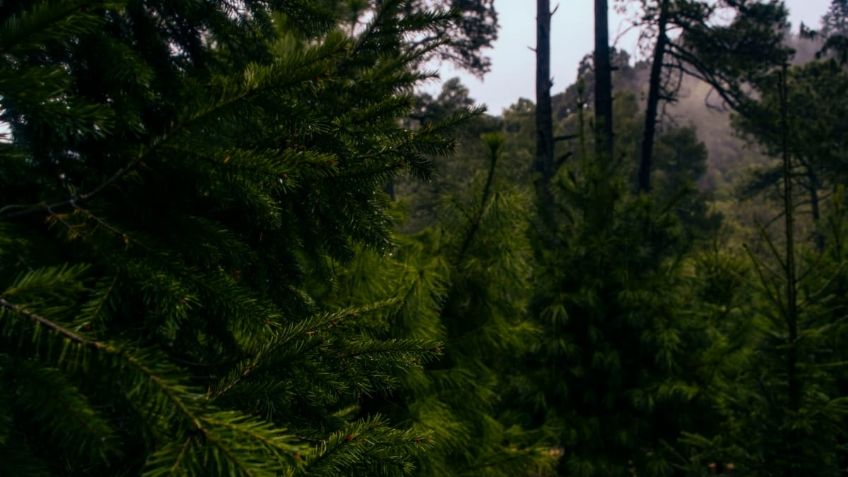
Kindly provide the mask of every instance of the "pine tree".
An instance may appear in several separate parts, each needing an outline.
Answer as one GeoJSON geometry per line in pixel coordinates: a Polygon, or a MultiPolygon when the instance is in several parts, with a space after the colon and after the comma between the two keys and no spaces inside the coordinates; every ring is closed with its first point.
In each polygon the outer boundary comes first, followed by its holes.
{"type": "MultiPolygon", "coordinates": [[[[667,47],[669,40],[667,33],[671,6],[669,0],[660,0],[655,7],[656,13],[656,37],[651,66],[643,133],[639,160],[638,187],[641,192],[649,192],[651,188],[651,178],[652,160],[660,100],[663,94],[663,70],[667,47]]],[[[644,9],[651,10],[647,4],[644,9]]]]}
{"type": "Polygon", "coordinates": [[[827,12],[821,19],[821,34],[826,38],[830,38],[838,36],[848,37],[848,2],[845,0],[832,0],[827,12]]]}
{"type": "MultiPolygon", "coordinates": [[[[809,214],[813,222],[813,235],[820,251],[825,247],[822,220],[825,198],[833,193],[836,186],[845,182],[848,177],[846,149],[848,139],[841,133],[848,125],[848,102],[832,99],[845,97],[848,92],[848,72],[833,58],[818,60],[789,68],[787,79],[787,102],[792,113],[789,119],[790,127],[786,134],[789,151],[797,163],[799,194],[805,196],[809,205],[809,214]]],[[[756,143],[768,154],[774,156],[780,155],[784,136],[780,124],[780,100],[778,92],[767,84],[760,88],[761,100],[748,108],[749,114],[734,118],[734,126],[747,138],[756,143]]],[[[782,177],[780,164],[771,164],[755,173],[747,186],[751,194],[774,189],[782,177]]]]}
{"type": "Polygon", "coordinates": [[[482,112],[482,109],[475,106],[476,102],[470,95],[468,88],[457,78],[452,78],[442,84],[441,92],[435,97],[423,92],[417,93],[415,111],[410,116],[410,123],[415,127],[429,127],[457,116],[473,113],[467,120],[451,129],[451,135],[455,138],[456,146],[450,156],[433,158],[431,176],[425,181],[410,175],[398,178],[396,185],[396,198],[404,204],[404,220],[398,222],[402,233],[418,232],[439,222],[439,204],[443,198],[465,188],[469,177],[473,176],[477,171],[486,168],[485,147],[480,139],[481,134],[498,130],[501,122],[496,118],[482,112]]]}
{"type": "Polygon", "coordinates": [[[778,101],[779,129],[773,133],[779,141],[781,211],[778,222],[779,234],[761,226],[762,244],[748,249],[748,260],[736,262],[737,271],[716,281],[720,289],[739,288],[726,295],[739,295],[741,299],[727,299],[726,309],[733,309],[735,325],[719,334],[717,355],[731,356],[724,366],[717,366],[717,377],[711,381],[710,394],[719,413],[720,426],[709,436],[690,436],[688,440],[701,453],[696,460],[732,462],[741,475],[764,476],[836,476],[845,462],[844,443],[846,439],[844,425],[848,408],[840,378],[844,375],[845,363],[839,351],[845,335],[844,308],[837,297],[845,262],[838,245],[844,225],[842,212],[837,208],[830,217],[827,236],[835,242],[824,249],[798,235],[800,216],[798,190],[801,163],[792,145],[795,123],[792,107],[788,66],[781,71],[772,73],[770,84],[778,101]],[[743,280],[738,279],[744,272],[748,276],[743,280]]]}
{"type": "Polygon", "coordinates": [[[626,177],[616,172],[621,166],[578,151],[578,160],[568,166],[558,183],[558,239],[561,246],[547,249],[535,274],[532,310],[545,336],[528,365],[537,387],[533,401],[538,421],[558,429],[561,456],[558,468],[559,475],[592,476],[672,475],[673,446],[697,414],[699,387],[689,372],[704,340],[701,329],[685,317],[682,299],[681,253],[685,250],[685,241],[671,208],[655,205],[649,196],[634,198],[625,194],[626,177]]]}
{"type": "Polygon", "coordinates": [[[612,61],[609,37],[608,14],[608,0],[594,0],[594,52],[593,57],[594,75],[594,91],[596,156],[603,160],[612,161],[614,156],[612,69],[612,61]]]}
{"type": "Polygon", "coordinates": [[[440,222],[412,236],[399,236],[390,261],[381,260],[374,254],[360,254],[333,287],[342,298],[352,290],[360,304],[395,296],[404,297],[372,318],[375,335],[441,342],[441,355],[424,368],[403,374],[404,387],[396,392],[375,394],[364,406],[378,411],[395,421],[407,423],[433,446],[419,458],[417,476],[490,476],[537,475],[551,466],[548,451],[541,434],[525,430],[523,419],[511,398],[522,383],[518,363],[537,335],[527,320],[525,306],[529,295],[530,249],[524,233],[529,202],[526,194],[505,184],[499,162],[502,139],[499,135],[486,135],[489,169],[477,172],[469,190],[451,192],[440,207],[440,222]]]}
{"type": "Polygon", "coordinates": [[[5,475],[401,475],[411,473],[417,453],[426,445],[418,435],[358,409],[360,396],[397,386],[402,370],[413,370],[435,354],[435,344],[423,339],[376,338],[358,318],[387,304],[329,305],[313,300],[318,285],[333,274],[326,260],[347,260],[357,247],[386,248],[391,221],[379,186],[401,168],[426,176],[428,155],[446,152],[448,143],[437,126],[414,132],[400,127],[398,120],[412,108],[411,87],[422,77],[411,68],[434,45],[406,43],[407,35],[443,26],[449,16],[425,11],[405,15],[404,1],[382,0],[369,24],[352,36],[339,22],[346,5],[337,1],[241,2],[44,0],[4,2],[0,9],[0,105],[8,133],[0,149],[0,472],[5,475]]]}
{"type": "Polygon", "coordinates": [[[537,0],[537,13],[536,24],[537,38],[535,51],[536,59],[536,107],[535,112],[536,144],[533,170],[538,175],[536,179],[536,187],[540,210],[544,213],[543,220],[547,223],[551,221],[549,210],[552,205],[552,198],[550,192],[550,183],[555,173],[554,152],[553,119],[551,96],[552,81],[551,74],[551,20],[552,14],[549,0],[537,0]]]}
{"type": "Polygon", "coordinates": [[[651,176],[654,165],[654,147],[658,124],[662,122],[660,104],[664,102],[673,103],[678,99],[684,76],[690,76],[708,84],[724,104],[738,113],[746,114],[749,103],[749,86],[770,69],[785,61],[789,52],[784,44],[787,12],[782,2],[760,1],[732,1],[707,2],[700,0],[641,0],[643,13],[638,23],[648,35],[655,37],[639,158],[638,191],[647,192],[652,188],[651,176]],[[719,18],[726,18],[729,13],[734,19],[728,24],[719,18]]]}
{"type": "Polygon", "coordinates": [[[436,50],[437,57],[441,60],[449,61],[481,78],[491,69],[491,59],[485,55],[484,50],[492,47],[498,35],[498,16],[493,0],[419,0],[410,3],[416,4],[418,9],[428,10],[438,8],[452,11],[455,16],[455,21],[443,24],[443,28],[437,28],[430,40],[437,39],[443,42],[445,46],[436,50]]]}

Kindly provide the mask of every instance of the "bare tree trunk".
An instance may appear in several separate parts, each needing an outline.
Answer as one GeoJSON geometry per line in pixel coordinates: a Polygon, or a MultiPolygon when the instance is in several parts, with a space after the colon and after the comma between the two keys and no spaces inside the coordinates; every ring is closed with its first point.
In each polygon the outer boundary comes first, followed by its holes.
{"type": "Polygon", "coordinates": [[[663,66],[667,42],[666,30],[668,19],[668,0],[661,0],[658,21],[658,30],[650,74],[649,87],[642,142],[638,178],[639,192],[649,192],[651,188],[651,180],[652,160],[658,113],[658,108],[661,97],[663,66]]]}
{"type": "Polygon", "coordinates": [[[384,186],[384,191],[390,198],[393,202],[396,198],[395,185],[395,180],[392,176],[384,186]]]}
{"type": "Polygon", "coordinates": [[[819,190],[821,186],[818,176],[813,169],[812,165],[808,164],[806,165],[812,217],[814,230],[814,241],[817,251],[820,253],[824,251],[825,243],[825,238],[820,229],[820,217],[821,219],[819,190]]]}
{"type": "Polygon", "coordinates": [[[459,265],[464,262],[467,253],[478,233],[481,225],[493,192],[494,177],[496,172],[497,163],[499,155],[499,146],[489,146],[489,168],[485,183],[481,197],[479,209],[469,223],[469,227],[461,244],[455,264],[459,265]]]}
{"type": "MultiPolygon", "coordinates": [[[[783,165],[784,206],[785,222],[785,268],[786,280],[785,297],[786,301],[785,318],[787,329],[787,394],[789,410],[794,413],[799,411],[801,406],[801,383],[798,367],[798,334],[799,330],[798,317],[797,282],[795,265],[794,220],[794,213],[792,169],[788,138],[789,130],[788,122],[787,83],[787,72],[788,66],[784,64],[781,79],[780,92],[783,165]]],[[[791,431],[788,437],[790,450],[794,456],[797,451],[797,435],[795,431],[791,431]]],[[[797,473],[792,469],[787,468],[785,473],[786,477],[798,477],[797,473]]]]}
{"type": "Polygon", "coordinates": [[[544,182],[548,182],[553,174],[554,141],[553,136],[551,95],[550,46],[551,13],[549,0],[537,0],[537,33],[536,56],[536,137],[537,135],[534,169],[541,177],[544,182]]]}
{"type": "Polygon", "coordinates": [[[537,33],[536,56],[536,112],[535,116],[536,132],[536,152],[534,162],[534,170],[537,174],[536,183],[537,198],[541,219],[546,226],[551,227],[553,218],[551,213],[553,200],[549,185],[554,173],[554,144],[552,118],[550,58],[551,58],[550,45],[551,17],[550,0],[537,0],[537,33]]]}
{"type": "Polygon", "coordinates": [[[613,157],[613,130],[612,85],[612,69],[609,43],[608,20],[608,0],[595,0],[595,45],[594,56],[595,78],[595,104],[596,126],[596,148],[599,156],[610,162],[613,157]]]}

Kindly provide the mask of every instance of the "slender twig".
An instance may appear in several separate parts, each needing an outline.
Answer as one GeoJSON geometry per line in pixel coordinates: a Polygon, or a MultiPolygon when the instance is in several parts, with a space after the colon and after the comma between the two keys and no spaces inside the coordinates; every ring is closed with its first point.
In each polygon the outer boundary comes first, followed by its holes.
{"type": "Polygon", "coordinates": [[[15,218],[30,214],[39,210],[52,210],[76,205],[85,202],[101,192],[114,182],[120,179],[142,161],[146,157],[146,153],[142,152],[135,158],[116,171],[108,178],[89,191],[68,199],[48,204],[8,205],[0,208],[0,217],[15,218]]]}
{"type": "Polygon", "coordinates": [[[0,307],[4,308],[28,319],[48,329],[69,340],[78,344],[96,349],[104,349],[107,345],[101,343],[83,336],[49,319],[30,311],[23,307],[10,302],[0,295],[0,307]]]}

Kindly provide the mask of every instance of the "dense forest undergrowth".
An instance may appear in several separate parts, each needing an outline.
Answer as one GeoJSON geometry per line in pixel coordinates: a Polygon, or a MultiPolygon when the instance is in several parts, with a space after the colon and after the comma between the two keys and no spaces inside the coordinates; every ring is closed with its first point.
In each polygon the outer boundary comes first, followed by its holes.
{"type": "Polygon", "coordinates": [[[20,0],[0,2],[0,476],[7,476],[324,476],[639,477],[658,476],[834,477],[848,473],[848,195],[848,1],[834,0],[819,25],[791,30],[782,1],[634,0],[646,58],[635,62],[609,44],[607,0],[595,0],[595,51],[582,62],[574,85],[551,95],[551,2],[537,0],[537,98],[519,100],[498,117],[483,112],[458,80],[447,81],[437,97],[418,92],[435,61],[450,62],[482,76],[492,66],[486,54],[498,35],[494,0],[20,0]]]}

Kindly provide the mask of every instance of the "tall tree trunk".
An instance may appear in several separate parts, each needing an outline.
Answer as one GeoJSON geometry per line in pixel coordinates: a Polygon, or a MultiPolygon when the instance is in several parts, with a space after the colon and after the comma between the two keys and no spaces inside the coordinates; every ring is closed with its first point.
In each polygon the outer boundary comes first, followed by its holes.
{"type": "Polygon", "coordinates": [[[473,218],[471,218],[468,229],[461,244],[455,263],[457,265],[463,264],[467,253],[478,233],[483,221],[485,213],[493,193],[494,176],[496,171],[498,158],[500,153],[500,145],[495,145],[489,144],[489,168],[482,194],[479,208],[473,218]]]}
{"type": "Polygon", "coordinates": [[[613,157],[612,70],[609,42],[608,21],[608,0],[595,0],[595,45],[594,56],[595,78],[595,104],[596,126],[596,148],[599,156],[611,161],[613,157]]]}
{"type": "Polygon", "coordinates": [[[820,229],[820,217],[821,219],[819,190],[821,186],[818,176],[809,162],[806,166],[809,191],[814,231],[814,241],[817,251],[820,253],[824,251],[825,243],[825,238],[820,229]]]}
{"type": "MultiPolygon", "coordinates": [[[[801,406],[801,383],[798,367],[798,334],[799,330],[798,317],[797,282],[795,265],[794,220],[794,207],[793,196],[792,167],[789,149],[789,137],[787,90],[787,75],[788,65],[784,64],[781,79],[780,89],[782,142],[785,228],[785,270],[786,278],[785,297],[786,301],[785,318],[787,329],[787,353],[786,360],[788,409],[793,413],[797,413],[801,406]]],[[[798,443],[796,431],[791,430],[788,437],[791,462],[796,454],[798,443]]],[[[798,477],[797,473],[791,468],[787,468],[785,472],[786,477],[798,477]]]]}
{"type": "Polygon", "coordinates": [[[395,180],[392,176],[384,186],[383,190],[389,197],[393,202],[396,198],[395,187],[395,180]]]}
{"type": "Polygon", "coordinates": [[[536,56],[536,134],[537,138],[536,145],[536,154],[534,168],[541,176],[544,182],[549,181],[553,173],[554,142],[553,137],[551,93],[550,46],[551,13],[550,8],[550,0],[537,0],[537,33],[536,56]]]}
{"type": "Polygon", "coordinates": [[[551,17],[550,0],[537,0],[537,33],[536,56],[536,153],[534,163],[534,170],[538,176],[536,180],[537,199],[543,220],[549,225],[552,219],[547,212],[551,210],[553,204],[549,184],[554,173],[554,148],[551,95],[550,46],[551,17]]]}
{"type": "Polygon", "coordinates": [[[638,176],[639,192],[649,192],[651,188],[651,180],[652,160],[657,121],[658,108],[661,97],[661,88],[663,69],[663,63],[668,39],[666,33],[668,18],[668,0],[662,0],[659,7],[658,30],[650,74],[649,87],[644,125],[638,176]]]}

